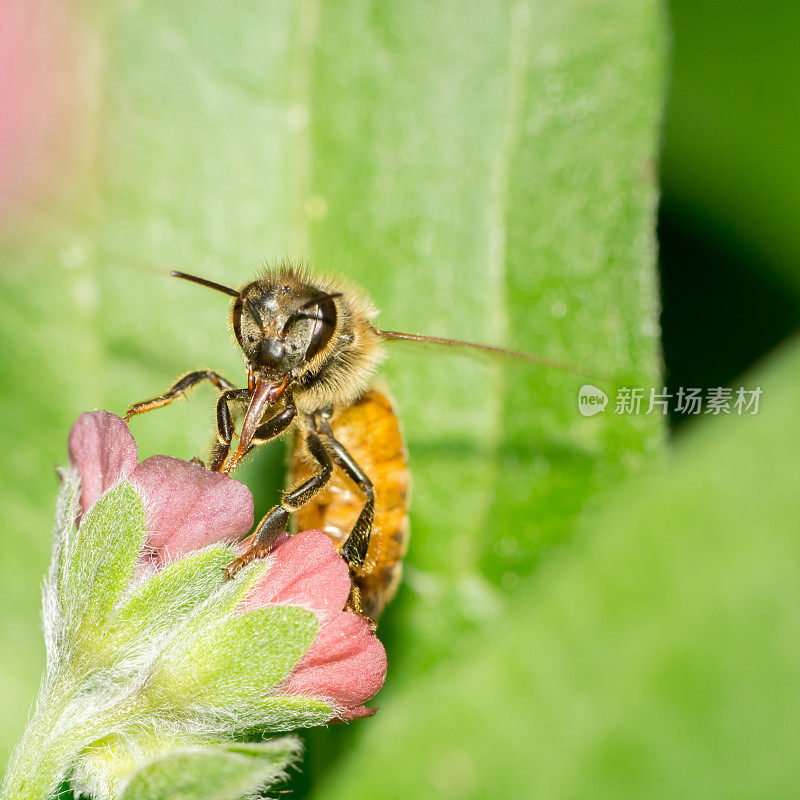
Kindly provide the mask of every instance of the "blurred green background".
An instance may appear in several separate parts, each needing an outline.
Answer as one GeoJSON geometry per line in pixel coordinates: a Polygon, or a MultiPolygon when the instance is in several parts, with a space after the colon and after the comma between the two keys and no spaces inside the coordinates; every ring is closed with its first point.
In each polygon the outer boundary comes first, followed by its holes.
{"type": "Polygon", "coordinates": [[[800,327],[800,234],[797,223],[800,213],[800,112],[796,93],[800,72],[796,49],[800,27],[800,8],[796,3],[775,1],[763,3],[674,0],[668,5],[672,32],[672,62],[661,164],[662,190],[659,225],[660,265],[663,300],[663,343],[668,378],[672,386],[714,386],[730,384],[762,356],[800,327]]]}
{"type": "MultiPolygon", "coordinates": [[[[8,167],[0,200],[2,306],[0,480],[5,521],[0,539],[1,752],[18,737],[43,664],[37,609],[57,480],[70,422],[85,408],[117,410],[161,390],[183,371],[207,364],[238,380],[243,368],[226,332],[224,298],[164,277],[174,267],[237,285],[262,264],[289,255],[346,275],[370,292],[385,327],[499,343],[583,365],[612,398],[619,386],[763,386],[759,416],[670,421],[651,415],[577,414],[578,376],[397,346],[382,371],[403,416],[414,478],[412,537],[405,584],[380,625],[391,668],[375,719],[308,733],[304,770],[290,784],[291,796],[471,797],[790,797],[797,784],[798,636],[798,354],[790,339],[800,322],[797,60],[800,14],[794,3],[517,0],[479,3],[215,2],[15,3],[4,0],[9,37],[25,43],[3,120],[8,167]],[[662,203],[656,220],[660,147],[662,203]]],[[[208,443],[214,392],[202,388],[191,400],[134,421],[140,452],[192,456],[208,443]]],[[[284,454],[277,446],[249,463],[242,474],[264,512],[281,484],[284,454]]]]}

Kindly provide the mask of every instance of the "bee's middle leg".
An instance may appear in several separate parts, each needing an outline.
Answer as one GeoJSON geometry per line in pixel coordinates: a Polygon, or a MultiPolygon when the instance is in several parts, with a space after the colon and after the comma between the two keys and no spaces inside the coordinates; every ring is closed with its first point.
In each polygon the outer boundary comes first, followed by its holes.
{"type": "Polygon", "coordinates": [[[287,492],[280,504],[273,507],[263,518],[252,536],[253,544],[240,556],[223,569],[230,579],[245,565],[256,559],[265,557],[270,551],[278,537],[286,528],[290,514],[309,502],[313,497],[327,485],[332,475],[333,463],[321,437],[315,430],[308,430],[306,434],[306,444],[310,453],[320,466],[320,471],[299,486],[287,492]]]}

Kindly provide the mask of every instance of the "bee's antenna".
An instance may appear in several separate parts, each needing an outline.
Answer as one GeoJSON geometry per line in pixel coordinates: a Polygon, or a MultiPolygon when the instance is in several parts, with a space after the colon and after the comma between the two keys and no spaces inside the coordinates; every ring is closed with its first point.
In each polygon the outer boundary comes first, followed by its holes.
{"type": "Polygon", "coordinates": [[[215,282],[203,278],[178,271],[171,271],[170,276],[186,280],[229,295],[233,297],[238,297],[240,293],[239,291],[215,282]]]}
{"type": "Polygon", "coordinates": [[[545,358],[537,355],[516,351],[496,346],[482,344],[459,340],[393,331],[386,331],[373,327],[376,334],[383,340],[398,340],[413,341],[446,346],[465,348],[501,356],[519,359],[575,374],[590,376],[591,372],[572,365],[545,358]]]}

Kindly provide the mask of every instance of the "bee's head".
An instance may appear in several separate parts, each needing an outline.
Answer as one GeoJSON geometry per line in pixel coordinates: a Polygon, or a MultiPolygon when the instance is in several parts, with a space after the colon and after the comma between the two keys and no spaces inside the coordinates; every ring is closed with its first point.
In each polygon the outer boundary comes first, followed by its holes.
{"type": "Polygon", "coordinates": [[[306,408],[329,406],[333,399],[342,404],[350,402],[363,392],[379,358],[379,332],[370,325],[371,306],[356,294],[344,294],[336,289],[337,284],[329,280],[314,281],[302,270],[287,265],[236,289],[202,278],[180,272],[171,274],[233,297],[230,318],[231,329],[243,352],[248,369],[247,408],[240,432],[238,448],[226,463],[230,470],[248,452],[268,409],[282,401],[285,407],[281,413],[296,412],[294,391],[302,391],[306,408]]]}
{"type": "Polygon", "coordinates": [[[234,301],[231,318],[234,333],[252,371],[271,380],[282,379],[288,376],[291,381],[303,373],[309,364],[326,346],[335,332],[337,321],[336,294],[328,294],[299,282],[275,282],[267,280],[258,280],[244,286],[234,301]]]}

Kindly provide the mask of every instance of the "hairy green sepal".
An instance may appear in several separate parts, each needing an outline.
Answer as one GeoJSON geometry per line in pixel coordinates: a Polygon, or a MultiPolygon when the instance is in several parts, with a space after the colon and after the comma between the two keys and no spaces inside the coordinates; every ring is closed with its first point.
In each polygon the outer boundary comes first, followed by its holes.
{"type": "Polygon", "coordinates": [[[190,749],[178,749],[154,759],[138,768],[126,784],[119,800],[236,800],[274,782],[285,775],[286,767],[299,755],[299,741],[291,736],[267,742],[255,744],[226,744],[190,749]]]}
{"type": "Polygon", "coordinates": [[[133,743],[115,735],[92,744],[82,755],[74,782],[80,790],[94,796],[113,793],[121,800],[159,800],[166,797],[175,800],[236,799],[251,794],[283,777],[286,768],[298,758],[302,748],[297,737],[284,737],[256,743],[241,743],[204,740],[197,737],[177,737],[173,739],[143,736],[133,743]]]}

